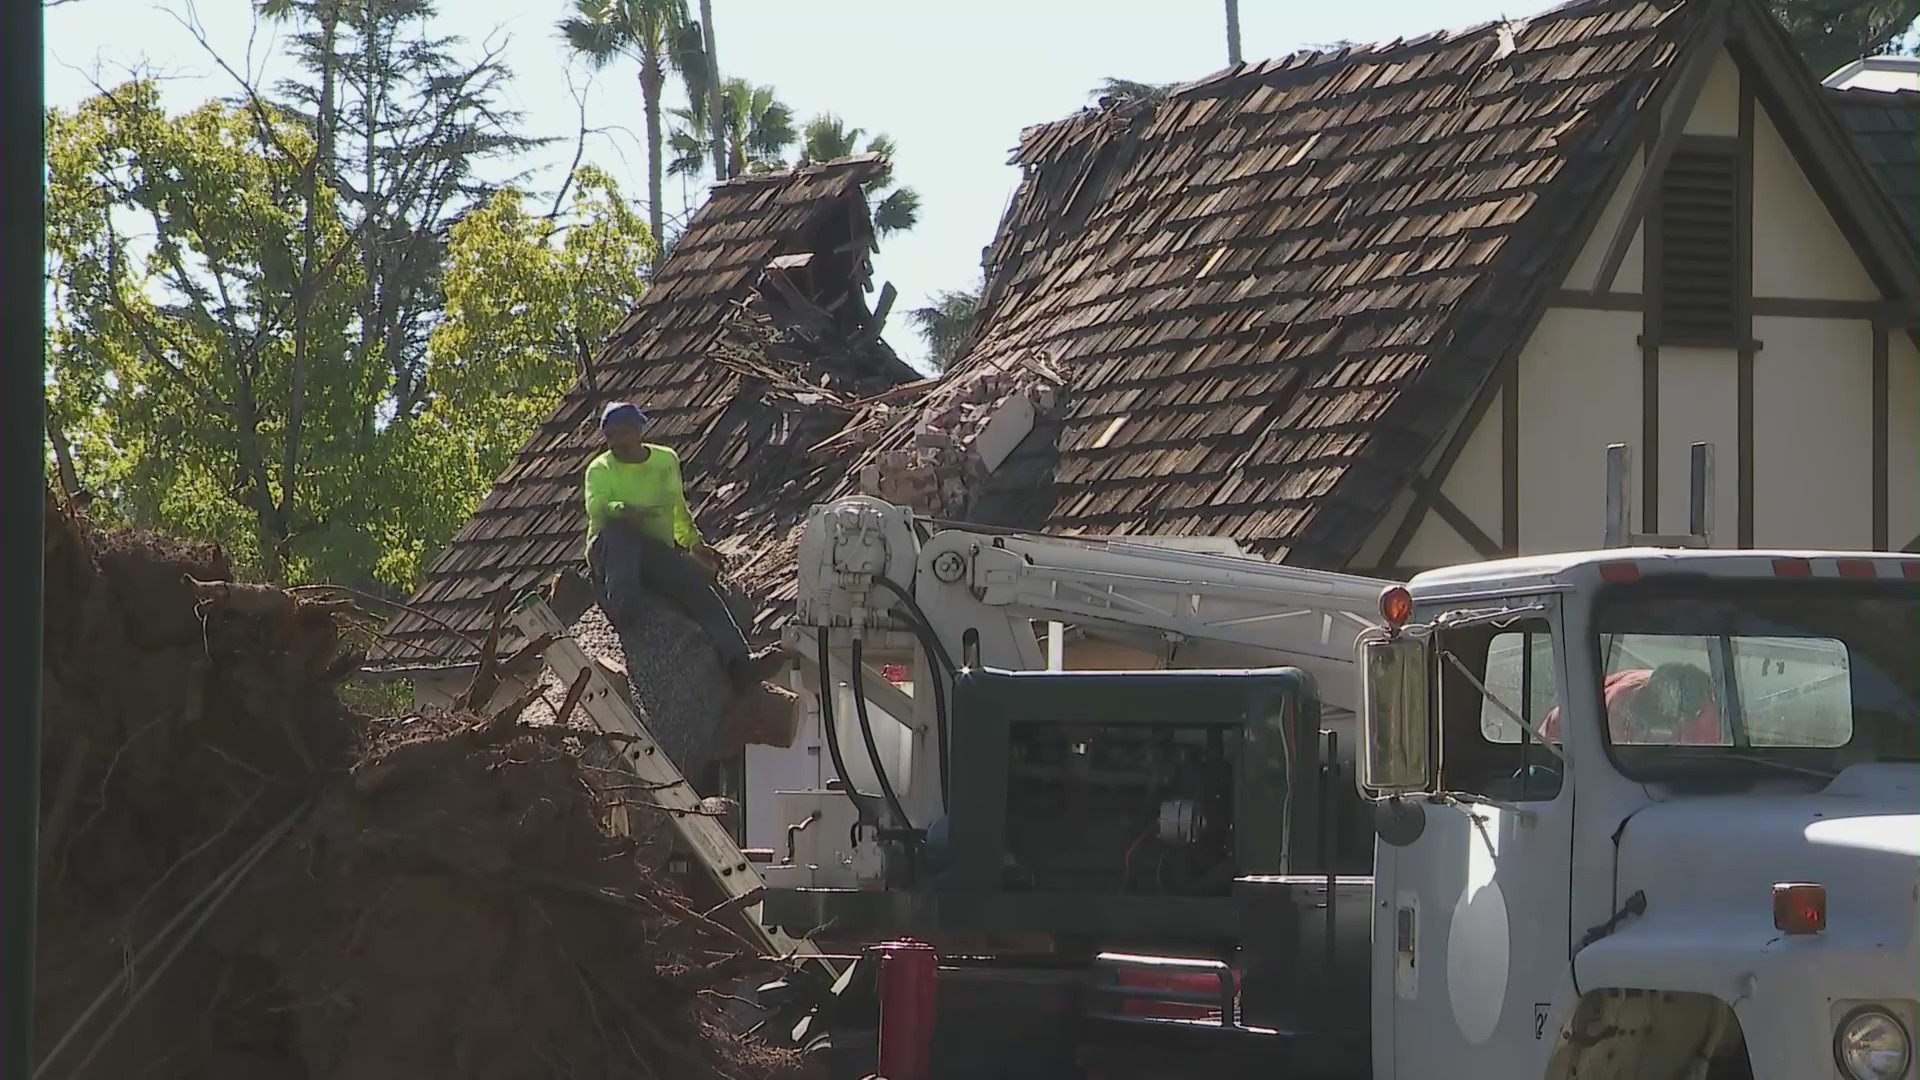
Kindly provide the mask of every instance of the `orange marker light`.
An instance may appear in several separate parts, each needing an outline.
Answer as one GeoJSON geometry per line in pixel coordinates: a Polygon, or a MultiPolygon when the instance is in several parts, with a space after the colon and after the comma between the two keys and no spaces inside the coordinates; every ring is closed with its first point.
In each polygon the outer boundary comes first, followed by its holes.
{"type": "Polygon", "coordinates": [[[1803,935],[1821,933],[1827,926],[1826,894],[1823,885],[1814,883],[1776,883],[1772,890],[1775,927],[1782,932],[1791,935],[1803,935]]]}
{"type": "Polygon", "coordinates": [[[1390,628],[1398,629],[1405,625],[1411,616],[1413,606],[1410,593],[1405,587],[1396,585],[1389,587],[1382,591],[1379,601],[1379,609],[1383,619],[1390,628]]]}

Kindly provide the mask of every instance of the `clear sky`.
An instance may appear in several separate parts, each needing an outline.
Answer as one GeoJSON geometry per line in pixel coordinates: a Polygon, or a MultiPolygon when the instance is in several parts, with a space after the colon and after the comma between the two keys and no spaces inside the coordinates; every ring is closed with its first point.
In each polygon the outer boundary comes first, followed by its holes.
{"type": "MultiPolygon", "coordinates": [[[[827,109],[870,131],[887,131],[897,142],[896,176],[922,194],[921,224],[887,242],[877,260],[877,276],[900,289],[899,313],[941,289],[970,287],[978,277],[979,259],[1019,178],[1006,161],[1022,127],[1064,116],[1089,103],[1089,91],[1108,75],[1157,83],[1193,80],[1225,65],[1224,5],[1215,0],[713,0],[719,57],[725,73],[772,85],[802,119],[827,109]]],[[[589,141],[586,158],[613,171],[632,198],[645,196],[645,163],[637,72],[625,64],[592,76],[570,62],[553,29],[568,0],[440,0],[440,31],[465,37],[474,52],[488,39],[505,40],[504,58],[514,72],[511,104],[524,112],[527,131],[560,139],[538,155],[544,170],[533,182],[550,190],[572,155],[579,111],[569,82],[586,87],[589,126],[610,131],[589,141]]],[[[70,0],[47,11],[47,98],[50,105],[70,105],[138,65],[164,76],[169,102],[183,108],[235,88],[179,20],[195,12],[211,43],[237,69],[244,68],[252,29],[248,0],[70,0]]],[[[1383,41],[1536,13],[1554,0],[1241,0],[1244,54],[1256,60],[1335,41],[1383,41]]],[[[897,315],[885,336],[904,356],[921,358],[925,346],[897,315]]],[[[256,71],[275,51],[272,27],[262,27],[252,41],[256,71]]],[[[681,205],[680,185],[669,179],[668,212],[681,205]]]]}

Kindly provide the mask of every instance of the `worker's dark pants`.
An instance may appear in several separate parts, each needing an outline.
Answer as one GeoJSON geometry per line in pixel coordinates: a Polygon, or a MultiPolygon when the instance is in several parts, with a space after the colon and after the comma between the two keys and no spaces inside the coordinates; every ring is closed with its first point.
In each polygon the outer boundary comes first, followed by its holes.
{"type": "Polygon", "coordinates": [[[670,600],[699,625],[714,646],[724,667],[746,658],[750,651],[742,632],[709,574],[689,553],[658,540],[622,521],[608,521],[588,549],[588,563],[601,607],[617,630],[631,625],[648,602],[648,593],[670,600]]]}

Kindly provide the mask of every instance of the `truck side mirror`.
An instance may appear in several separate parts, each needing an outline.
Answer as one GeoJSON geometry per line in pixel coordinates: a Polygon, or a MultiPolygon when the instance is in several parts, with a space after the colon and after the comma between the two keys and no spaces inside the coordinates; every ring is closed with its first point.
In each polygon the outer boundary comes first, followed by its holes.
{"type": "Polygon", "coordinates": [[[1412,638],[1367,634],[1360,642],[1360,746],[1357,781],[1368,793],[1394,795],[1427,790],[1434,779],[1430,717],[1431,679],[1428,649],[1424,643],[1412,638]]]}

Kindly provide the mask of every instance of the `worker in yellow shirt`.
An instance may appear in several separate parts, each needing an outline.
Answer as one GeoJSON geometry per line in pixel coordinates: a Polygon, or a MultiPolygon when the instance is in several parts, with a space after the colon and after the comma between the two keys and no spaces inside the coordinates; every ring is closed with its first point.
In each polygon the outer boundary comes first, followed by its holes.
{"type": "Polygon", "coordinates": [[[647,442],[648,416],[632,403],[616,402],[605,407],[600,426],[608,448],[589,463],[584,477],[588,566],[603,610],[617,630],[631,624],[647,603],[647,593],[662,597],[680,607],[711,640],[737,688],[771,676],[779,667],[779,655],[754,656],[714,580],[719,560],[699,533],[686,501],[678,456],[671,448],[647,442]]]}

